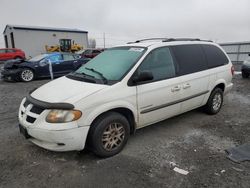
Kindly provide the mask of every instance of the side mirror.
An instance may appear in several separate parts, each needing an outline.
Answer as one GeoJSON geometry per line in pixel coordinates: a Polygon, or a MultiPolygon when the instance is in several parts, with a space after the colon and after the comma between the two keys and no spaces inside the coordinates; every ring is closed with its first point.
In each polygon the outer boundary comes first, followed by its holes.
{"type": "Polygon", "coordinates": [[[39,64],[39,65],[43,67],[44,66],[48,65],[49,63],[50,62],[46,59],[44,59],[40,61],[39,64]]]}
{"type": "Polygon", "coordinates": [[[136,83],[147,81],[153,80],[153,76],[152,72],[148,71],[143,71],[139,73],[137,77],[136,75],[133,79],[133,82],[136,83]]]}

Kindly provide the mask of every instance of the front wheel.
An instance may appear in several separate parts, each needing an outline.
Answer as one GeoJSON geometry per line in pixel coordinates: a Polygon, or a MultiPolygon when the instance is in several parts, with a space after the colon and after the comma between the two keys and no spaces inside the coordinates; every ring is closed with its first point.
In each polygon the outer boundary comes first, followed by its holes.
{"type": "Polygon", "coordinates": [[[117,154],[123,149],[126,144],[129,137],[130,129],[129,123],[127,119],[122,115],[118,113],[114,112],[109,112],[100,117],[92,124],[89,132],[89,136],[88,141],[91,148],[90,149],[97,155],[101,157],[109,157],[117,154]]]}
{"type": "Polygon", "coordinates": [[[206,105],[205,106],[205,110],[207,113],[211,115],[216,114],[219,112],[222,106],[223,102],[223,93],[222,89],[218,88],[215,88],[211,93],[206,105]]]}
{"type": "Polygon", "coordinates": [[[25,82],[29,82],[33,80],[34,78],[34,72],[30,69],[27,68],[23,69],[20,73],[20,80],[25,82]]]}

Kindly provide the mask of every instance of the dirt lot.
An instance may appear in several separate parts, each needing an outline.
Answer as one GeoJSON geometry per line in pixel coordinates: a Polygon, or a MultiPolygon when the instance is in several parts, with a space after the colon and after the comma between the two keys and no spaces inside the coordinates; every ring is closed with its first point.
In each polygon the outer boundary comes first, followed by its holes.
{"type": "Polygon", "coordinates": [[[120,187],[196,187],[249,187],[250,183],[250,162],[244,162],[240,164],[235,163],[226,158],[225,149],[245,143],[250,141],[250,79],[244,81],[239,75],[234,78],[234,90],[226,97],[224,106],[219,114],[214,116],[209,116],[203,113],[199,110],[195,110],[165,121],[137,131],[136,134],[131,136],[127,145],[123,151],[118,155],[107,159],[102,159],[98,158],[88,151],[58,153],[45,150],[34,145],[19,134],[17,117],[18,107],[21,100],[32,89],[48,82],[48,80],[36,81],[29,83],[11,83],[0,81],[0,187],[120,187]],[[170,162],[174,162],[180,168],[189,171],[189,174],[185,176],[172,170],[170,166],[170,162]]]}

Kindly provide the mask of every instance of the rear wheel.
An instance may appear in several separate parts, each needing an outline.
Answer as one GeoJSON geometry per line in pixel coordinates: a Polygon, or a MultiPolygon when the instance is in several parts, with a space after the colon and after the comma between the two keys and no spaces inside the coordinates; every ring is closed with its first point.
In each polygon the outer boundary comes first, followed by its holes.
{"type": "Polygon", "coordinates": [[[32,81],[34,78],[34,72],[30,69],[26,68],[21,71],[19,76],[21,81],[28,82],[32,81]]]}
{"type": "Polygon", "coordinates": [[[243,70],[242,73],[242,78],[248,78],[249,76],[249,74],[244,72],[243,70]]]}
{"type": "Polygon", "coordinates": [[[127,119],[125,117],[118,113],[114,112],[109,112],[98,118],[90,128],[88,141],[90,146],[90,149],[97,155],[101,157],[109,157],[117,154],[123,149],[126,144],[129,137],[130,129],[129,123],[127,119]]]}
{"type": "Polygon", "coordinates": [[[205,111],[209,114],[211,115],[216,114],[219,112],[223,103],[223,93],[222,89],[218,88],[215,88],[210,95],[209,99],[208,100],[206,105],[205,106],[205,111]]]}

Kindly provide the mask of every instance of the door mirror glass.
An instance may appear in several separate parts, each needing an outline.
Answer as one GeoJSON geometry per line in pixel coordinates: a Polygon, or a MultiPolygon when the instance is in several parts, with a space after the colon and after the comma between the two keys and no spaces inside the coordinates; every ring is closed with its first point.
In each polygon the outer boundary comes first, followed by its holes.
{"type": "Polygon", "coordinates": [[[153,80],[153,76],[152,72],[148,71],[143,71],[139,73],[137,77],[136,75],[133,79],[133,82],[136,83],[148,81],[153,80]]]}

